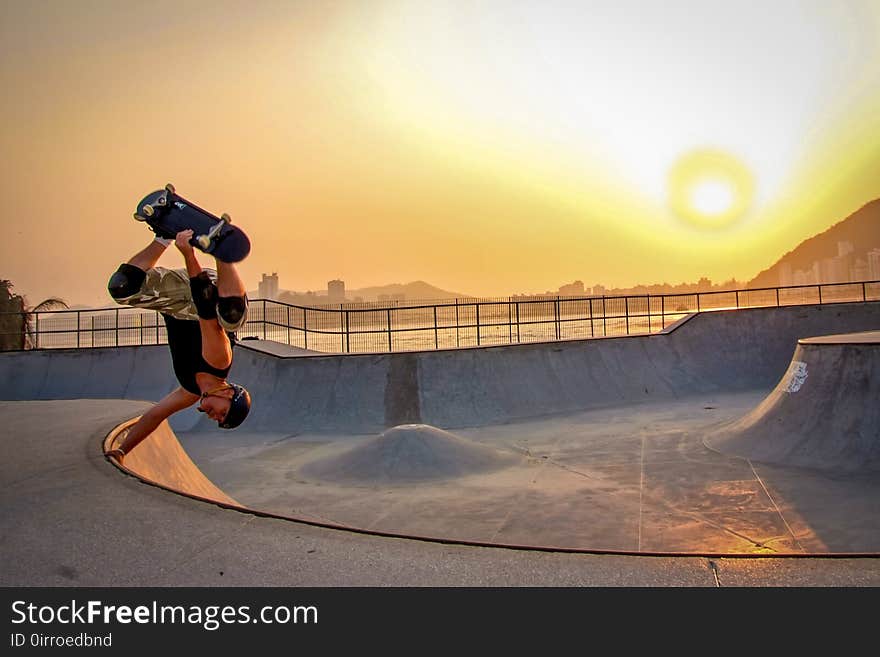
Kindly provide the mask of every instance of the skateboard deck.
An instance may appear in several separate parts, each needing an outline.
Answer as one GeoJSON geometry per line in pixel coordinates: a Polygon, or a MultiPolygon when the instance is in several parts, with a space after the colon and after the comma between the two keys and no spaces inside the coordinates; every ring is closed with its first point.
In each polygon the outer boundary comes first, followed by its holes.
{"type": "Polygon", "coordinates": [[[155,191],[144,197],[137,206],[134,218],[147,223],[158,236],[172,240],[182,230],[192,229],[194,234],[190,242],[193,247],[211,255],[220,261],[232,263],[239,262],[248,256],[251,247],[249,238],[241,229],[233,225],[230,217],[225,213],[218,217],[203,209],[177,194],[173,185],[169,184],[163,189],[155,191]]]}

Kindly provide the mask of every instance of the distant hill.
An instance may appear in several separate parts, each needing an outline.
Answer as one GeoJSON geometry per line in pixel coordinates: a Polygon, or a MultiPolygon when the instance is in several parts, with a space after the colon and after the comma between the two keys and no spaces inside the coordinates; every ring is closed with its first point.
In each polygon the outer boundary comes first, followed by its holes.
{"type": "Polygon", "coordinates": [[[462,298],[468,296],[463,294],[444,290],[431,285],[423,281],[417,281],[404,284],[391,284],[383,286],[346,290],[346,297],[350,299],[360,297],[365,301],[373,301],[378,300],[380,296],[386,296],[392,298],[401,296],[407,300],[423,300],[462,298]]]}
{"type": "MultiPolygon", "coordinates": [[[[353,302],[358,299],[365,302],[399,299],[408,301],[419,300],[436,300],[468,297],[465,294],[447,291],[429,284],[423,281],[417,281],[404,284],[392,284],[356,289],[346,289],[345,294],[347,302],[353,302]]],[[[308,306],[324,305],[329,303],[326,290],[318,292],[299,292],[287,290],[280,290],[277,300],[285,303],[308,306]]],[[[258,291],[249,291],[248,296],[252,299],[260,298],[258,291]]]]}
{"type": "MultiPolygon", "coordinates": [[[[804,241],[793,250],[787,253],[770,267],[762,271],[748,283],[748,288],[774,287],[781,284],[783,270],[790,266],[790,272],[805,271],[811,270],[815,263],[838,257],[838,242],[848,242],[854,247],[850,257],[852,261],[867,260],[867,252],[880,247],[880,199],[875,199],[827,230],[804,241]]],[[[829,283],[842,281],[820,280],[814,282],[829,283]]]]}

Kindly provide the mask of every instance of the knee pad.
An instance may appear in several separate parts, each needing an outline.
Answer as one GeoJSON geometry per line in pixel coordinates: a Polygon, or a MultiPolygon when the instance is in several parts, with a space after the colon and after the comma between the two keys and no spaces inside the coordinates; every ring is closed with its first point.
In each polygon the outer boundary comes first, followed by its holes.
{"type": "Polygon", "coordinates": [[[246,297],[234,296],[236,297],[219,297],[217,304],[218,321],[222,327],[228,331],[235,331],[242,325],[246,317],[247,305],[246,297]]]}
{"type": "Polygon", "coordinates": [[[124,262],[111,277],[108,283],[108,290],[111,296],[117,300],[124,299],[133,295],[139,292],[147,276],[146,272],[137,267],[124,262]]]}
{"type": "Polygon", "coordinates": [[[190,278],[190,287],[193,301],[197,311],[198,316],[202,319],[216,319],[217,315],[216,304],[217,306],[217,288],[206,272],[202,272],[198,276],[190,278]]]}

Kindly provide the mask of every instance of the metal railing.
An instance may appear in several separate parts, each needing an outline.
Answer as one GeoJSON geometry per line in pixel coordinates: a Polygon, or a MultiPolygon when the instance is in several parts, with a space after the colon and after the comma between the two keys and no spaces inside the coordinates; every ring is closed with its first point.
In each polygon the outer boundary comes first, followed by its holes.
{"type": "MultiPolygon", "coordinates": [[[[880,301],[880,281],[858,282],[679,294],[569,297],[555,296],[464,299],[419,304],[402,302],[345,304],[331,307],[305,307],[267,300],[251,300],[247,322],[238,332],[239,339],[260,338],[324,353],[367,353],[409,351],[498,345],[656,333],[691,313],[733,309],[880,301]]],[[[163,320],[157,312],[121,307],[104,309],[50,311],[27,313],[0,313],[0,344],[6,349],[84,348],[160,344],[168,342],[163,320]]]]}

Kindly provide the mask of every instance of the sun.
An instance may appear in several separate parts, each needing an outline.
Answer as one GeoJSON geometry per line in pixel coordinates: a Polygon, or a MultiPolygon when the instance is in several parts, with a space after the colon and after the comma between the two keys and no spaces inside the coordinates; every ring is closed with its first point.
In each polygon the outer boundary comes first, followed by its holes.
{"type": "Polygon", "coordinates": [[[754,192],[753,178],[747,167],[734,156],[719,150],[701,149],[691,151],[679,158],[670,169],[668,177],[668,189],[670,206],[675,214],[690,225],[704,229],[718,229],[728,227],[742,217],[750,207],[754,192]]]}

